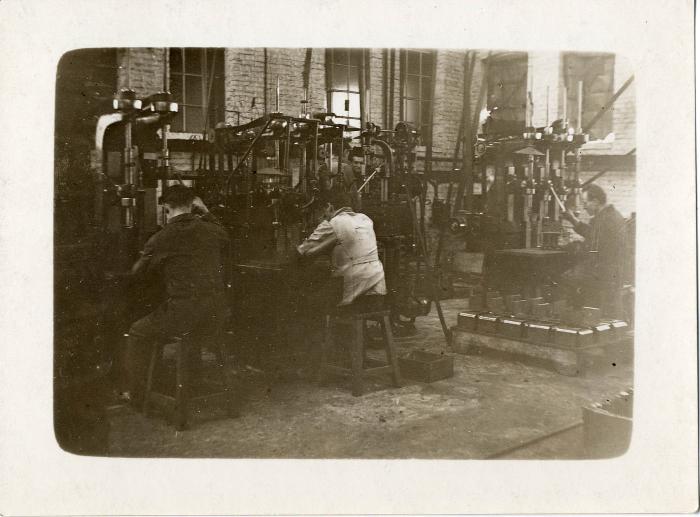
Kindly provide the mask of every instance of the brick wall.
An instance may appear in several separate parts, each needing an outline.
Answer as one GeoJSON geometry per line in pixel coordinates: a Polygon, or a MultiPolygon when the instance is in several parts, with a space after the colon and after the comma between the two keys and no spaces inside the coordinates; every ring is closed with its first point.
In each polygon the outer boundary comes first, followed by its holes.
{"type": "Polygon", "coordinates": [[[119,67],[117,89],[130,88],[134,90],[138,96],[145,96],[164,90],[164,72],[166,60],[166,53],[164,48],[149,48],[128,48],[119,50],[117,59],[119,67]]]}
{"type": "MultiPolygon", "coordinates": [[[[274,112],[276,105],[276,90],[278,76],[280,84],[280,111],[286,114],[300,115],[302,107],[301,102],[304,98],[303,83],[303,73],[306,54],[306,48],[267,48],[267,93],[265,89],[265,50],[261,48],[226,48],[225,82],[227,122],[233,124],[237,124],[238,116],[234,111],[241,111],[241,124],[264,115],[266,93],[268,112],[274,112]]],[[[309,87],[309,102],[308,109],[310,113],[326,110],[325,71],[325,49],[312,48],[309,87]]]]}
{"type": "MultiPolygon", "coordinates": [[[[306,52],[304,48],[267,48],[267,93],[264,88],[265,52],[263,48],[226,48],[225,53],[225,94],[228,124],[244,123],[263,115],[266,95],[268,111],[274,111],[276,82],[280,77],[280,111],[295,115],[300,114],[303,95],[303,71],[306,52]]],[[[448,49],[437,51],[437,79],[435,85],[433,156],[448,159],[453,155],[462,115],[465,51],[448,49]]],[[[528,59],[528,88],[532,89],[534,105],[532,117],[535,126],[560,117],[563,110],[561,54],[556,52],[531,52],[528,59]]],[[[366,107],[367,119],[388,129],[393,128],[400,119],[400,51],[396,49],[393,90],[393,117],[390,121],[385,109],[389,102],[390,94],[389,49],[369,49],[369,73],[370,105],[366,107]]],[[[118,51],[118,89],[129,86],[141,96],[162,90],[166,53],[163,48],[131,48],[118,51]]],[[[624,154],[635,146],[634,82],[613,106],[613,128],[616,138],[614,143],[589,149],[585,153],[600,154],[624,154]]],[[[310,112],[325,111],[327,107],[325,72],[325,49],[313,48],[312,53],[310,79],[310,112]]],[[[471,87],[471,109],[477,109],[480,85],[485,69],[486,51],[478,51],[471,87]]],[[[633,205],[634,173],[625,171],[616,182],[617,192],[627,192],[619,202],[631,212],[633,205]]],[[[616,56],[614,88],[618,89],[633,72],[632,64],[622,56],[616,56]]],[[[185,171],[188,167],[188,159],[178,157],[175,161],[185,171]]],[[[445,169],[449,165],[434,163],[434,170],[445,169]]]]}

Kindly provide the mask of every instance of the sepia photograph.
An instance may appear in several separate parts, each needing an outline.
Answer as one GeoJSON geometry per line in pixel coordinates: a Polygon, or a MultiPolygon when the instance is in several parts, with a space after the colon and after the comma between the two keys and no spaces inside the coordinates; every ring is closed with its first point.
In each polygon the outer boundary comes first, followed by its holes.
{"type": "Polygon", "coordinates": [[[520,0],[265,1],[171,0],[40,2],[0,1],[0,119],[6,122],[0,144],[0,268],[4,297],[0,314],[0,515],[360,515],[638,513],[698,511],[698,408],[697,209],[694,11],[693,2],[520,0]]]}
{"type": "Polygon", "coordinates": [[[466,49],[366,48],[135,48],[76,49],[61,56],[56,77],[54,256],[54,417],[56,437],[62,449],[80,454],[146,457],[552,459],[610,458],[625,453],[633,430],[633,402],[636,133],[634,68],[624,56],[609,53],[466,49]]]}

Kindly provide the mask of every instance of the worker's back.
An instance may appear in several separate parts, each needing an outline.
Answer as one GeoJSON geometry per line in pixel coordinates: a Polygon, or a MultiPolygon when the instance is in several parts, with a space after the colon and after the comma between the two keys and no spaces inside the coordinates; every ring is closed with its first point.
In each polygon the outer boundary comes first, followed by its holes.
{"type": "Polygon", "coordinates": [[[229,240],[227,233],[221,226],[201,219],[194,214],[183,214],[174,218],[159,232],[152,237],[146,247],[146,253],[152,253],[150,268],[156,270],[162,278],[169,297],[191,297],[206,296],[221,291],[224,286],[224,270],[222,254],[229,240]]]}
{"type": "Polygon", "coordinates": [[[354,299],[363,294],[386,294],[386,288],[383,267],[378,255],[377,243],[372,220],[364,214],[354,212],[347,210],[337,214],[331,219],[330,223],[337,238],[338,242],[333,251],[333,258],[334,275],[344,277],[344,290],[342,304],[351,303],[354,299]]]}

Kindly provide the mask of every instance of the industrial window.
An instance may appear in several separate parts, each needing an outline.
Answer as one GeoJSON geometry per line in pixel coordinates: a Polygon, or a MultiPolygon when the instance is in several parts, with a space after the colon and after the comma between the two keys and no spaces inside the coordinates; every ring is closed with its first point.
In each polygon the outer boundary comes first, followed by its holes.
{"type": "Polygon", "coordinates": [[[430,113],[433,95],[432,88],[435,51],[411,50],[401,50],[401,116],[402,120],[412,123],[420,130],[424,143],[428,141],[430,133],[430,113]]]}
{"type": "Polygon", "coordinates": [[[528,54],[518,53],[513,53],[490,58],[487,67],[487,108],[490,112],[493,119],[508,126],[502,129],[507,132],[509,128],[517,132],[525,127],[526,122],[528,54]]]}
{"type": "Polygon", "coordinates": [[[336,115],[334,122],[342,123],[352,127],[361,127],[361,83],[360,79],[363,72],[362,62],[363,49],[327,49],[326,54],[326,75],[328,87],[328,103],[331,112],[336,115]]]}
{"type": "MultiPolygon", "coordinates": [[[[614,54],[592,54],[568,53],[563,55],[563,65],[564,81],[567,93],[567,117],[573,127],[585,127],[604,107],[613,94],[614,64],[614,54]],[[578,100],[579,82],[582,82],[582,113],[581,120],[578,120],[578,100]]],[[[612,111],[608,110],[589,130],[592,139],[604,139],[612,130],[612,111]]]]}
{"type": "Polygon", "coordinates": [[[224,54],[223,49],[183,48],[171,48],[169,54],[170,90],[174,97],[180,104],[179,112],[172,122],[171,130],[175,132],[201,132],[207,127],[214,127],[216,123],[225,121],[224,78],[224,54]],[[206,113],[208,105],[208,118],[206,113]]]}

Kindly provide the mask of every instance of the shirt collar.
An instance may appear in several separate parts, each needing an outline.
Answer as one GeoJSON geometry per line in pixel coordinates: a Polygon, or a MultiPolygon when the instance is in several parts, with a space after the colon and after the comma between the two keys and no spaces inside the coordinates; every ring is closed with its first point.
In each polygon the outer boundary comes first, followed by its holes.
{"type": "Polygon", "coordinates": [[[334,212],[334,213],[331,217],[331,219],[336,216],[342,213],[353,213],[353,210],[349,207],[342,207],[334,212]]]}
{"type": "Polygon", "coordinates": [[[193,219],[197,216],[191,213],[184,213],[170,219],[167,223],[167,224],[171,224],[177,222],[189,220],[193,219]]]}

